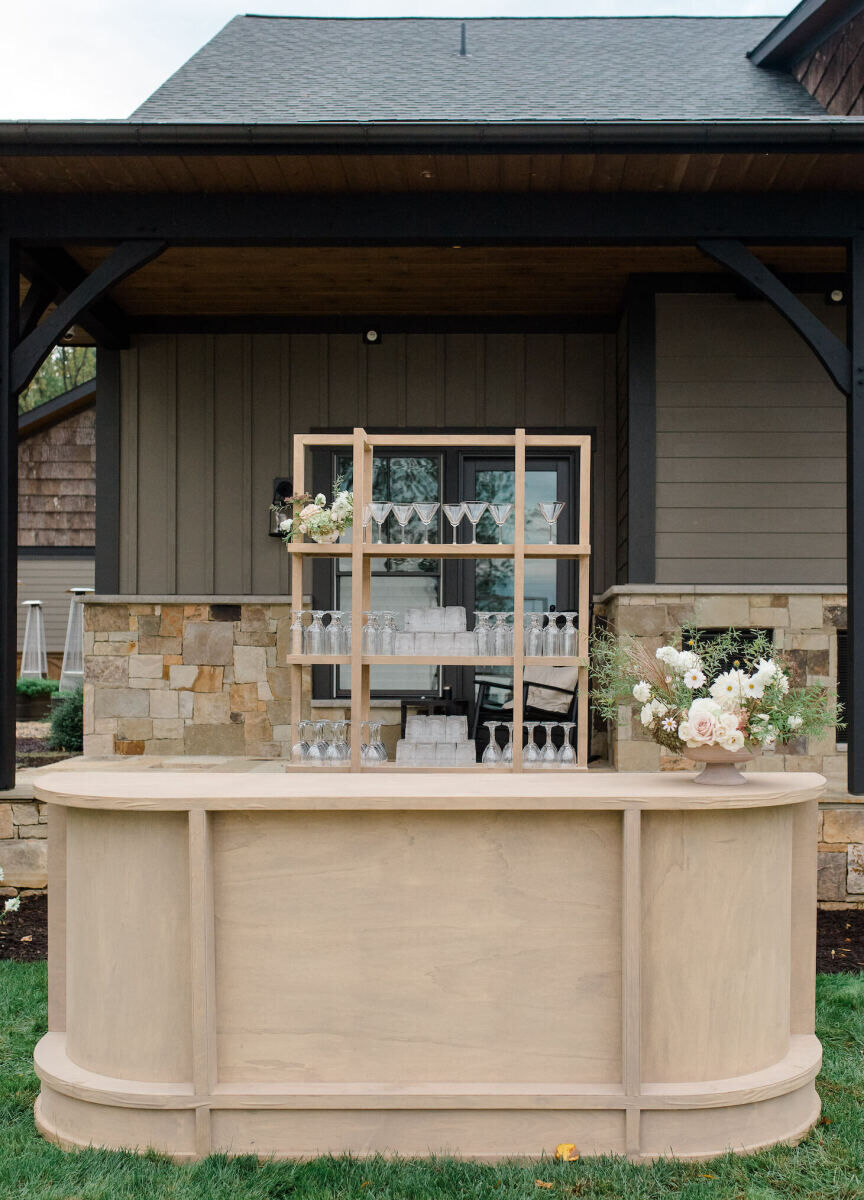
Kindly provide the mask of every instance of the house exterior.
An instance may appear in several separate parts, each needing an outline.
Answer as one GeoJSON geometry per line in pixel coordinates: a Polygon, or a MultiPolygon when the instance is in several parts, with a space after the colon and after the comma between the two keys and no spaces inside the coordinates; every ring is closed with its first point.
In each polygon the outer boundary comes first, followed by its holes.
{"type": "MultiPolygon", "coordinates": [[[[291,435],[355,427],[440,433],[515,427],[592,434],[594,610],[624,630],[652,640],[690,615],[706,628],[739,625],[769,630],[804,680],[844,681],[849,727],[844,740],[796,746],[757,767],[824,771],[832,789],[825,815],[822,901],[845,904],[864,894],[864,726],[861,683],[864,586],[854,590],[864,451],[864,56],[859,5],[805,0],[788,18],[399,20],[236,17],[125,122],[0,125],[0,233],[4,277],[31,279],[29,311],[16,312],[10,285],[0,316],[8,332],[0,371],[9,397],[26,382],[40,356],[73,321],[98,340],[95,600],[87,611],[87,754],[285,754],[292,716],[283,663],[292,603],[339,608],[348,585],[336,572],[310,572],[302,598],[291,597],[287,557],[267,530],[275,483],[291,476],[291,435]]],[[[659,750],[626,724],[609,744],[597,730],[594,748],[620,769],[660,767],[659,750]]],[[[415,594],[477,596],[476,578],[402,579],[415,594]]],[[[485,465],[441,454],[431,467],[443,495],[485,465]]],[[[328,713],[344,708],[345,682],[336,672],[314,680],[312,702],[328,713]]],[[[471,679],[416,678],[415,692],[451,686],[470,697],[471,679]]],[[[534,464],[566,488],[568,463],[561,457],[534,464]]],[[[312,466],[325,489],[340,463],[326,456],[312,466]]],[[[387,720],[398,720],[398,698],[384,687],[378,700],[387,720]]],[[[6,478],[3,511],[11,520],[13,483],[6,478]]],[[[554,580],[544,602],[567,603],[554,580]]]]}

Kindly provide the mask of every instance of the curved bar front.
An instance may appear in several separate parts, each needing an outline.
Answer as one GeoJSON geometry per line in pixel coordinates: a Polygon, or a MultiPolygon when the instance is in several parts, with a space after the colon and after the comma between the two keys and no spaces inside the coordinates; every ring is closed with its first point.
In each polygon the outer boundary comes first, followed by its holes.
{"type": "Polygon", "coordinates": [[[231,772],[156,769],[127,771],[59,770],[40,777],[36,796],[49,804],[50,1030],[36,1048],[38,1127],[63,1146],[149,1147],[185,1160],[215,1152],[302,1157],[323,1153],[451,1153],[483,1159],[538,1155],[570,1141],[584,1154],[698,1157],[798,1140],[817,1120],[820,1047],[813,1030],[817,802],[825,783],[819,775],[753,773],[740,788],[707,788],[683,774],[231,772]]]}

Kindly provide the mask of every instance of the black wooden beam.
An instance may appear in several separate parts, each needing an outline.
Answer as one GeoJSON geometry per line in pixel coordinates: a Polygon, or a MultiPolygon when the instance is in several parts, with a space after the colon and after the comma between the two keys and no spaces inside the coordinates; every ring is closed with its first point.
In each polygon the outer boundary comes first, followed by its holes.
{"type": "Polygon", "coordinates": [[[847,396],[851,385],[851,364],[850,353],[845,344],[785,286],[773,272],[761,262],[741,242],[725,239],[700,240],[698,246],[705,254],[724,265],[750,287],[769,301],[778,312],[801,335],[823,364],[836,385],[847,396]]]}
{"type": "Polygon", "coordinates": [[[44,321],[15,347],[12,360],[12,388],[16,394],[26,387],[51,349],[68,329],[113,286],[159,255],[165,247],[163,242],[152,240],[124,242],[71,292],[44,321]]]}
{"type": "Polygon", "coordinates": [[[849,665],[846,721],[847,725],[848,791],[855,795],[864,795],[864,237],[857,237],[849,245],[847,263],[849,300],[848,311],[848,339],[851,355],[851,387],[847,402],[847,616],[849,665]]]}
{"type": "MultiPolygon", "coordinates": [[[[23,274],[34,281],[41,280],[55,287],[57,293],[62,297],[68,296],[86,280],[88,274],[64,249],[43,247],[22,251],[21,257],[23,274]]],[[[88,310],[81,313],[76,323],[94,338],[100,347],[111,349],[128,348],[129,340],[126,316],[121,307],[108,297],[103,297],[88,310]]],[[[20,328],[19,337],[23,338],[30,330],[20,328]]]]}
{"type": "Polygon", "coordinates": [[[691,194],[641,193],[587,194],[461,192],[428,194],[229,195],[211,194],[120,194],[3,196],[0,200],[0,225],[32,247],[67,243],[112,244],[127,238],[156,238],[187,245],[562,244],[692,244],[702,238],[740,238],[766,244],[790,242],[837,244],[864,231],[864,207],[859,193],[820,193],[816,203],[811,193],[707,193],[691,194]]]}
{"type": "Polygon", "coordinates": [[[627,540],[628,582],[632,584],[655,583],[656,495],[656,379],[655,294],[649,287],[635,285],[630,288],[627,306],[628,452],[628,521],[627,540]]]}
{"type": "Polygon", "coordinates": [[[120,561],[120,509],[121,439],[120,419],[121,355],[115,351],[100,352],[96,385],[96,478],[95,587],[100,594],[115,594],[119,593],[120,561]]]}
{"type": "Polygon", "coordinates": [[[0,790],[11,789],[15,783],[15,702],[17,631],[17,540],[18,466],[17,396],[11,384],[11,356],[17,330],[19,277],[14,242],[0,232],[0,790]]]}
{"type": "Polygon", "coordinates": [[[18,333],[19,339],[28,336],[36,327],[50,304],[58,294],[58,287],[41,276],[33,276],[20,310],[18,324],[18,333]]]}

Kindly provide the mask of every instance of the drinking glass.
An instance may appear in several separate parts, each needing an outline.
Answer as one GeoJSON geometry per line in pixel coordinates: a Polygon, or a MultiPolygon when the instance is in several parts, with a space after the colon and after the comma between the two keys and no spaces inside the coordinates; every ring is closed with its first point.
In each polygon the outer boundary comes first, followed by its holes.
{"type": "Polygon", "coordinates": [[[472,525],[472,534],[471,545],[477,544],[476,531],[477,524],[480,521],[488,506],[488,502],[484,501],[463,501],[465,514],[472,525]]]}
{"type": "Polygon", "coordinates": [[[498,723],[494,721],[488,721],[483,723],[489,732],[489,742],[487,746],[484,750],[481,759],[481,764],[489,766],[498,766],[502,765],[503,759],[502,751],[497,744],[495,733],[498,723]]]}
{"type": "Polygon", "coordinates": [[[564,740],[562,746],[558,752],[557,759],[558,763],[563,766],[570,766],[575,765],[577,758],[576,752],[571,742],[572,731],[575,727],[575,723],[571,722],[559,723],[564,732],[564,740]]]}
{"type": "Polygon", "coordinates": [[[371,740],[371,723],[367,721],[360,724],[361,744],[361,762],[366,765],[373,765],[373,760],[377,757],[372,749],[371,740]],[[364,729],[367,731],[365,735],[366,740],[363,740],[364,736],[364,729]]]}
{"type": "Polygon", "coordinates": [[[312,623],[304,630],[304,655],[322,655],[324,651],[324,642],[325,632],[322,620],[325,610],[312,610],[312,623]]]}
{"type": "Polygon", "coordinates": [[[551,611],[547,614],[548,622],[543,631],[543,655],[551,657],[557,656],[559,652],[560,641],[557,623],[557,612],[551,611]]]}
{"type": "Polygon", "coordinates": [[[393,514],[401,530],[401,544],[405,545],[405,528],[409,521],[414,510],[414,503],[410,504],[394,504],[391,506],[393,514]]]}
{"type": "Polygon", "coordinates": [[[555,722],[543,722],[541,723],[546,731],[546,740],[540,752],[540,765],[544,767],[555,766],[557,761],[557,752],[552,740],[552,730],[557,723],[555,722]]]}
{"type": "Polygon", "coordinates": [[[377,544],[384,544],[383,533],[383,524],[387,519],[392,509],[392,503],[388,501],[386,502],[374,502],[369,505],[371,516],[378,525],[378,539],[377,544]]]}
{"type": "Polygon", "coordinates": [[[363,538],[361,539],[365,542],[367,540],[366,536],[366,532],[369,528],[373,519],[372,506],[371,504],[366,504],[363,509],[362,520],[363,538]]]}
{"type": "Polygon", "coordinates": [[[513,738],[514,722],[505,722],[508,733],[508,740],[502,752],[502,763],[505,765],[512,765],[513,759],[513,738]]]}
{"type": "Polygon", "coordinates": [[[578,636],[577,631],[574,625],[574,621],[577,616],[577,612],[567,612],[563,614],[565,621],[565,625],[559,634],[560,644],[559,653],[566,657],[574,657],[577,653],[578,636]]]}
{"type": "Polygon", "coordinates": [[[488,656],[492,654],[492,631],[489,623],[492,613],[475,611],[474,615],[476,619],[474,633],[474,653],[479,656],[488,656]]]}
{"type": "Polygon", "coordinates": [[[292,610],[292,621],[289,631],[291,649],[291,653],[295,655],[299,655],[303,653],[304,628],[303,619],[303,610],[292,610]]]}
{"type": "Polygon", "coordinates": [[[465,513],[465,506],[463,501],[456,504],[443,504],[442,509],[452,528],[452,543],[456,545],[458,528],[465,513]]]}
{"type": "Polygon", "coordinates": [[[352,649],[352,615],[349,609],[343,613],[342,623],[343,625],[343,646],[342,653],[350,656],[352,649]]]}
{"type": "Polygon", "coordinates": [[[556,534],[556,524],[559,517],[565,506],[565,502],[561,501],[557,501],[553,503],[538,502],[538,507],[543,517],[550,527],[549,534],[549,545],[556,544],[557,539],[556,534]]]}
{"type": "Polygon", "coordinates": [[[351,757],[346,733],[349,722],[343,719],[331,723],[332,734],[327,753],[328,761],[335,764],[346,761],[351,757]]]}
{"type": "Polygon", "coordinates": [[[382,722],[371,722],[370,741],[370,750],[372,754],[371,762],[375,765],[380,765],[380,763],[388,761],[387,752],[381,737],[382,722]]]}
{"type": "Polygon", "coordinates": [[[383,623],[379,633],[379,648],[378,653],[382,655],[391,655],[395,654],[396,621],[394,613],[385,611],[380,613],[379,615],[383,623]]]}
{"type": "Polygon", "coordinates": [[[537,745],[534,738],[534,731],[538,722],[534,721],[525,722],[527,733],[527,738],[525,746],[523,750],[523,766],[527,768],[533,768],[539,765],[540,757],[540,749],[537,745]]]}
{"type": "Polygon", "coordinates": [[[308,757],[310,747],[307,735],[311,723],[308,721],[300,721],[297,726],[298,740],[293,744],[291,752],[292,761],[297,762],[305,761],[308,757]]]}
{"type": "Polygon", "coordinates": [[[341,655],[344,651],[344,630],[342,624],[342,612],[337,610],[329,610],[330,621],[325,630],[324,638],[325,654],[330,655],[341,655]]]}
{"type": "Polygon", "coordinates": [[[308,752],[305,757],[310,766],[317,767],[324,765],[324,756],[326,752],[326,744],[323,740],[323,722],[305,722],[305,724],[312,729],[312,735],[308,742],[308,752]]]}
{"type": "Polygon", "coordinates": [[[492,652],[494,656],[509,656],[512,652],[512,632],[507,623],[508,612],[500,612],[494,614],[496,618],[496,623],[492,631],[492,652]]]}
{"type": "Polygon", "coordinates": [[[513,509],[513,503],[490,503],[488,506],[490,514],[498,528],[498,545],[502,544],[502,530],[513,509]]]}
{"type": "Polygon", "coordinates": [[[363,613],[367,619],[362,631],[362,654],[368,656],[380,654],[380,631],[377,612],[369,611],[363,613]]]}
{"type": "Polygon", "coordinates": [[[529,626],[525,640],[525,652],[527,656],[542,656],[543,646],[542,613],[536,612],[529,613],[529,626]]]}
{"type": "Polygon", "coordinates": [[[433,519],[436,515],[439,508],[439,503],[423,502],[414,504],[414,509],[419,519],[424,527],[424,532],[422,544],[429,545],[429,526],[433,519]]]}

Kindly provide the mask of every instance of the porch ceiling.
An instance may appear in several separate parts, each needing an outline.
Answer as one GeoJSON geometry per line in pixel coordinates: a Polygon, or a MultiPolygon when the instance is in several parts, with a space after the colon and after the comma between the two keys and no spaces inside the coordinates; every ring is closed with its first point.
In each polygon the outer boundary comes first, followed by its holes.
{"type": "MultiPolygon", "coordinates": [[[[121,283],[111,296],[131,318],[175,317],[398,315],[613,315],[621,309],[629,277],[635,274],[724,274],[723,269],[693,247],[542,247],[174,247],[121,283]]],[[[786,246],[754,249],[764,263],[783,276],[838,275],[845,270],[845,253],[841,247],[786,246]]],[[[108,247],[67,247],[69,253],[89,272],[109,254],[108,247]]]]}

